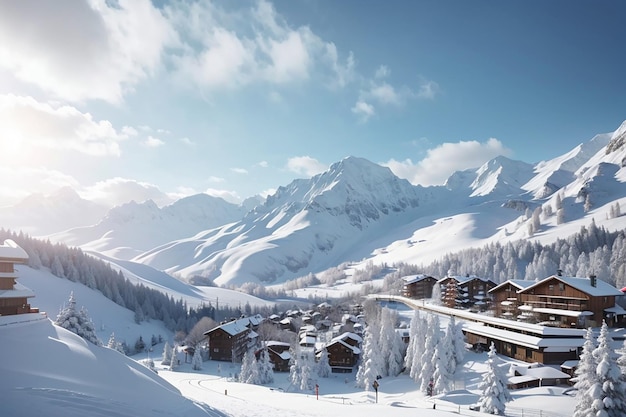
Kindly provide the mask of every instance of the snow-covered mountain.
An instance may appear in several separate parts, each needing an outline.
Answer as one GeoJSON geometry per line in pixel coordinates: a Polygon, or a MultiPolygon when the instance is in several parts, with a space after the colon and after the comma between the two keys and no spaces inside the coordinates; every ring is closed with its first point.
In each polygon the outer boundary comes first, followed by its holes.
{"type": "Polygon", "coordinates": [[[532,238],[547,243],[574,233],[594,219],[597,224],[613,230],[626,227],[625,217],[609,218],[611,205],[626,202],[626,146],[626,122],[612,134],[600,134],[560,156],[531,165],[500,156],[475,169],[453,173],[443,186],[417,186],[397,177],[387,168],[357,157],[348,157],[334,164],[326,171],[310,179],[298,179],[280,188],[263,203],[250,210],[204,195],[190,197],[160,209],[150,201],[141,204],[131,203],[113,209],[95,226],[77,228],[51,236],[56,240],[117,259],[133,260],[196,282],[209,279],[219,285],[236,287],[248,282],[266,285],[317,272],[347,261],[371,260],[377,263],[428,263],[445,253],[489,243],[532,238]],[[528,214],[541,206],[545,208],[539,233],[529,234],[528,214]],[[557,221],[556,211],[562,203],[561,220],[557,221]]]}
{"type": "Polygon", "coordinates": [[[82,198],[71,187],[65,187],[50,195],[34,194],[27,197],[14,206],[0,207],[0,217],[2,223],[0,226],[6,229],[19,230],[34,236],[42,236],[80,226],[95,224],[103,217],[108,209],[107,207],[82,198]]]}
{"type": "Polygon", "coordinates": [[[121,259],[130,259],[138,254],[170,241],[189,236],[201,231],[240,219],[254,202],[254,200],[246,200],[246,205],[236,205],[206,194],[199,194],[182,198],[171,204],[160,208],[151,200],[141,203],[131,202],[111,209],[101,221],[94,225],[75,228],[50,235],[49,238],[54,241],[61,241],[72,246],[79,246],[86,250],[102,253],[121,259]]]}

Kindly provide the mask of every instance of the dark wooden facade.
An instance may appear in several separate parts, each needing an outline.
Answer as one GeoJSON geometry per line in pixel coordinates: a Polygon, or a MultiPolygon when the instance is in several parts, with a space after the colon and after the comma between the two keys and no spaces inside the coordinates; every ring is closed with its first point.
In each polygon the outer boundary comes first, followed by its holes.
{"type": "Polygon", "coordinates": [[[513,280],[508,280],[492,288],[489,293],[492,304],[492,308],[494,311],[494,316],[510,319],[517,319],[519,315],[524,312],[519,310],[520,302],[520,298],[517,293],[535,283],[533,281],[513,280]]]}
{"type": "Polygon", "coordinates": [[[250,317],[245,317],[225,323],[203,334],[208,338],[209,350],[209,359],[215,360],[240,362],[247,350],[253,347],[256,343],[258,336],[251,328],[258,328],[262,318],[258,315],[250,317]]]}
{"type": "Polygon", "coordinates": [[[553,326],[586,328],[600,326],[604,319],[610,327],[623,323],[623,315],[618,315],[611,313],[611,309],[616,307],[616,297],[621,297],[622,293],[604,281],[598,281],[595,277],[589,278],[563,277],[556,275],[547,278],[519,292],[519,303],[532,307],[538,321],[548,323],[553,326]]]}
{"type": "Polygon", "coordinates": [[[432,297],[432,292],[433,286],[437,281],[434,277],[426,275],[412,275],[401,278],[403,279],[403,296],[415,299],[427,299],[432,297]]]}

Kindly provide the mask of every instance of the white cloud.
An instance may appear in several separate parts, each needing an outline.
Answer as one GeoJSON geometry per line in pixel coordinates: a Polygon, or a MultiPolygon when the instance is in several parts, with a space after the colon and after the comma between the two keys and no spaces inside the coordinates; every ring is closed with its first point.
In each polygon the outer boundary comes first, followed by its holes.
{"type": "Polygon", "coordinates": [[[178,32],[183,46],[176,51],[173,60],[180,81],[191,80],[193,85],[209,89],[237,88],[253,83],[267,83],[277,85],[306,81],[315,73],[328,80],[329,85],[345,86],[353,77],[354,59],[351,52],[343,63],[335,45],[322,39],[307,26],[292,28],[268,1],[260,0],[253,9],[239,9],[235,12],[229,12],[210,2],[177,3],[166,7],[166,14],[178,32]]]}
{"type": "Polygon", "coordinates": [[[81,112],[74,107],[38,102],[34,98],[11,95],[0,95],[0,136],[6,141],[10,141],[35,148],[45,148],[59,150],[72,150],[95,156],[120,155],[119,143],[127,138],[136,134],[136,130],[130,127],[124,127],[119,131],[107,120],[94,120],[91,114],[81,112]]]}
{"type": "Polygon", "coordinates": [[[293,157],[288,159],[287,164],[287,168],[291,171],[301,175],[305,175],[310,177],[325,171],[328,167],[317,160],[308,156],[300,156],[298,157],[293,157]]]}
{"type": "Polygon", "coordinates": [[[212,183],[221,183],[225,181],[225,179],[221,177],[213,176],[209,176],[207,180],[212,183]]]}
{"type": "Polygon", "coordinates": [[[12,205],[31,194],[36,193],[49,194],[55,190],[68,186],[77,189],[79,185],[78,181],[73,177],[59,171],[47,168],[43,166],[38,167],[16,166],[11,167],[4,163],[0,164],[0,176],[3,180],[0,183],[0,206],[5,206],[12,205]]]}
{"type": "Polygon", "coordinates": [[[387,166],[399,177],[407,179],[413,184],[430,185],[442,185],[450,175],[456,171],[479,167],[494,157],[502,155],[510,155],[511,151],[495,138],[491,138],[487,141],[482,143],[475,141],[463,141],[456,143],[445,143],[427,151],[427,156],[414,164],[410,158],[400,162],[392,159],[382,165],[387,166]]]}
{"type": "Polygon", "coordinates": [[[269,165],[267,161],[260,161],[257,165],[262,168],[267,168],[269,165]]]}
{"type": "Polygon", "coordinates": [[[237,204],[241,203],[241,198],[236,191],[229,190],[225,190],[209,188],[204,192],[207,194],[215,197],[219,197],[230,203],[237,204]]]}
{"type": "Polygon", "coordinates": [[[183,137],[179,139],[179,141],[188,146],[195,146],[195,142],[194,142],[190,139],[186,137],[183,137]]]}
{"type": "Polygon", "coordinates": [[[370,104],[362,100],[358,100],[352,108],[351,111],[355,114],[359,116],[364,123],[371,117],[375,115],[375,108],[370,104]]]}
{"type": "Polygon", "coordinates": [[[117,177],[98,182],[91,186],[85,187],[80,193],[84,198],[113,206],[123,204],[133,200],[137,202],[142,202],[150,199],[160,206],[172,203],[173,199],[162,191],[155,185],[145,182],[117,177]]]}
{"type": "Polygon", "coordinates": [[[148,136],[145,140],[141,142],[142,145],[149,148],[155,148],[160,147],[165,145],[165,142],[158,138],[152,136],[148,136]]]}
{"type": "Polygon", "coordinates": [[[248,174],[248,170],[244,168],[240,168],[234,167],[236,168],[231,168],[231,171],[238,174],[248,174]]]}
{"type": "Polygon", "coordinates": [[[41,2],[34,0],[23,0],[14,2],[0,2],[0,66],[11,71],[20,80],[33,84],[57,97],[74,102],[89,99],[99,99],[115,103],[120,102],[126,92],[132,90],[135,84],[158,70],[166,46],[177,44],[177,36],[170,24],[156,7],[148,0],[119,0],[114,4],[101,0],[75,2],[70,0],[60,0],[53,2],[41,2]]]}

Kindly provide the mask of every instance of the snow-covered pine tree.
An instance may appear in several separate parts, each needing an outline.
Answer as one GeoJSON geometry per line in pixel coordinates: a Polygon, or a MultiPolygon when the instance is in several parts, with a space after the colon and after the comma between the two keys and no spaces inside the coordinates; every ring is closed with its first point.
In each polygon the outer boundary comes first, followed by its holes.
{"type": "Polygon", "coordinates": [[[161,364],[164,365],[169,365],[171,364],[172,356],[172,348],[167,340],[164,345],[163,353],[162,358],[161,364]]]}
{"type": "Polygon", "coordinates": [[[301,375],[300,362],[301,364],[300,355],[300,347],[296,342],[296,345],[290,348],[290,362],[289,360],[290,370],[289,381],[293,386],[298,387],[300,386],[301,375]]]}
{"type": "Polygon", "coordinates": [[[377,329],[374,323],[371,323],[366,330],[366,334],[362,352],[362,356],[356,376],[356,383],[357,387],[363,388],[367,391],[372,390],[372,383],[376,380],[378,376],[382,374],[383,368],[382,359],[380,353],[380,349],[378,345],[377,329]]]}
{"type": "Polygon", "coordinates": [[[586,417],[590,415],[590,411],[593,400],[590,396],[590,388],[597,380],[595,372],[597,365],[593,352],[596,347],[592,328],[588,327],[585,336],[585,341],[583,345],[577,369],[575,371],[575,375],[572,381],[576,390],[576,405],[573,417],[586,417]]]}
{"type": "Polygon", "coordinates": [[[512,398],[507,386],[507,379],[505,374],[499,366],[499,361],[494,343],[492,342],[489,349],[487,363],[488,367],[479,386],[481,393],[479,401],[480,411],[486,413],[499,415],[503,415],[506,407],[506,402],[511,401],[512,398]]]}
{"type": "Polygon", "coordinates": [[[462,330],[462,323],[456,323],[455,317],[451,315],[446,332],[450,332],[451,336],[449,339],[452,347],[450,348],[451,356],[454,361],[454,368],[450,371],[453,373],[455,372],[456,368],[464,359],[466,350],[465,345],[465,336],[462,330]]]}
{"type": "Polygon", "coordinates": [[[266,384],[274,382],[274,376],[273,365],[270,359],[269,354],[266,347],[260,352],[260,356],[258,361],[259,373],[260,384],[266,384]]]}
{"type": "Polygon", "coordinates": [[[304,391],[312,389],[312,384],[314,372],[313,367],[313,359],[309,357],[308,352],[303,352],[303,355],[301,359],[301,365],[300,390],[304,391]]]}
{"type": "Polygon", "coordinates": [[[169,370],[172,371],[173,371],[177,365],[177,347],[175,346],[173,346],[171,356],[169,370]]]}
{"type": "Polygon", "coordinates": [[[241,368],[238,379],[239,382],[251,384],[259,384],[259,373],[256,359],[254,353],[249,350],[245,352],[242,361],[241,368]]]}
{"type": "Polygon", "coordinates": [[[114,333],[115,332],[111,333],[110,337],[107,343],[107,347],[111,349],[113,349],[123,354],[125,354],[124,348],[123,348],[122,344],[116,341],[114,333]]]}
{"type": "Polygon", "coordinates": [[[436,347],[440,342],[441,335],[440,324],[438,316],[433,314],[428,314],[427,325],[425,336],[424,347],[422,352],[421,363],[422,367],[419,373],[419,380],[420,390],[427,394],[434,381],[435,363],[434,359],[436,347]]]}
{"type": "Polygon", "coordinates": [[[410,374],[414,359],[415,351],[415,342],[417,334],[420,318],[419,310],[414,310],[409,327],[409,341],[405,355],[404,364],[405,372],[410,374]]]}
{"type": "Polygon", "coordinates": [[[403,356],[402,348],[400,344],[402,340],[398,340],[398,336],[395,330],[395,326],[398,319],[398,315],[397,311],[387,308],[383,308],[381,312],[381,327],[379,335],[379,340],[380,356],[383,360],[383,367],[381,375],[388,376],[397,376],[400,372],[402,368],[403,356]]]}
{"type": "Polygon", "coordinates": [[[432,395],[446,393],[451,390],[452,380],[450,369],[450,350],[449,352],[450,345],[445,345],[442,338],[435,347],[433,358],[434,363],[433,380],[433,391],[432,395]]]}
{"type": "Polygon", "coordinates": [[[195,370],[201,370],[202,368],[202,362],[201,350],[199,346],[197,346],[194,351],[194,354],[192,358],[192,369],[195,370]]]}
{"type": "Polygon", "coordinates": [[[596,382],[589,388],[590,397],[592,400],[591,407],[592,415],[602,417],[621,417],[626,415],[626,402],[623,383],[621,373],[617,361],[617,357],[611,346],[612,340],[608,329],[608,325],[603,321],[598,339],[598,344],[592,353],[597,364],[596,371],[596,382]]]}
{"type": "Polygon", "coordinates": [[[329,378],[332,372],[332,369],[329,363],[329,355],[325,346],[321,351],[319,361],[317,367],[317,375],[322,378],[329,378]]]}
{"type": "Polygon", "coordinates": [[[428,314],[425,320],[423,319],[419,320],[417,326],[416,335],[413,342],[413,359],[411,368],[410,372],[410,376],[415,382],[419,383],[419,379],[420,373],[422,369],[422,363],[425,346],[426,335],[428,323],[428,314]]]}
{"type": "Polygon", "coordinates": [[[101,347],[102,343],[97,336],[94,325],[88,315],[87,311],[83,306],[78,312],[76,309],[76,301],[72,290],[68,303],[59,313],[54,323],[59,326],[71,331],[75,333],[87,341],[101,347]]]}
{"type": "Polygon", "coordinates": [[[441,286],[437,281],[433,286],[431,296],[431,303],[435,305],[441,305],[442,303],[442,293],[441,286]]]}

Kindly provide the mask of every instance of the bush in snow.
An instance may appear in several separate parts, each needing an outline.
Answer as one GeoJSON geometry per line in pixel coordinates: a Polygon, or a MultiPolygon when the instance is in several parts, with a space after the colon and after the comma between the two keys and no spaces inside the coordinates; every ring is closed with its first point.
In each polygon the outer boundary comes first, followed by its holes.
{"type": "Polygon", "coordinates": [[[140,363],[145,366],[149,369],[156,373],[158,373],[158,372],[155,366],[154,361],[150,358],[149,358],[141,361],[140,363]]]}
{"type": "Polygon", "coordinates": [[[71,292],[67,306],[61,309],[54,323],[59,326],[71,331],[75,333],[87,341],[101,347],[102,344],[95,331],[95,326],[87,314],[87,310],[83,307],[78,312],[76,309],[76,301],[73,292],[71,292]]]}

